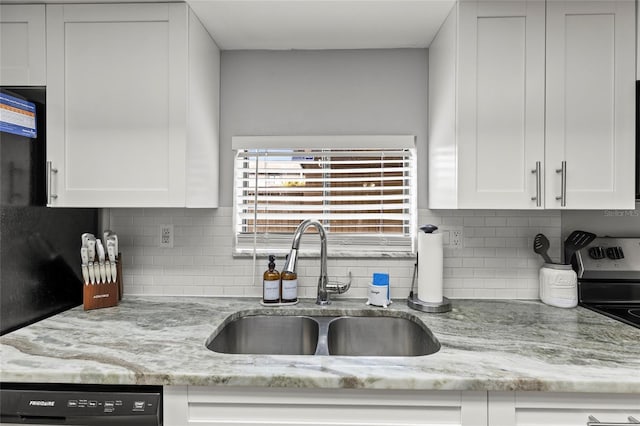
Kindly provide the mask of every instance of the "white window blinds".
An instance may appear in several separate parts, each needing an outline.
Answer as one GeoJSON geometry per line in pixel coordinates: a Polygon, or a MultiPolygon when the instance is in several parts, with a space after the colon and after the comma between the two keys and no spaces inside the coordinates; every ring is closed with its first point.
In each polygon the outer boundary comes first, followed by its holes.
{"type": "Polygon", "coordinates": [[[235,247],[237,253],[286,253],[290,248],[293,233],[301,221],[310,218],[319,220],[327,231],[329,254],[342,253],[346,250],[352,251],[354,256],[376,253],[409,252],[413,251],[413,233],[416,217],[415,149],[413,136],[348,136],[270,137],[233,137],[233,147],[236,152],[234,189],[235,247]]]}

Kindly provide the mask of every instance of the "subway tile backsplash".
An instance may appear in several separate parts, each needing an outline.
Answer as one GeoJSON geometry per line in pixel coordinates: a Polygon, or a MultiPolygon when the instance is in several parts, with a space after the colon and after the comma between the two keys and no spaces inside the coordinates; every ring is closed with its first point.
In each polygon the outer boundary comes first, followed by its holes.
{"type": "MultiPolygon", "coordinates": [[[[261,277],[266,265],[264,258],[258,258],[256,266],[251,258],[232,257],[232,207],[214,209],[112,209],[105,211],[106,225],[119,234],[123,259],[124,292],[131,295],[245,296],[260,297],[262,293],[261,277]],[[174,224],[174,248],[159,248],[161,224],[174,224]]],[[[541,231],[551,242],[550,255],[556,262],[560,260],[561,213],[557,211],[467,210],[419,210],[419,223],[434,223],[444,230],[453,227],[463,227],[463,246],[458,249],[444,247],[444,295],[451,298],[476,298],[531,299],[538,298],[538,271],[542,263],[542,258],[533,252],[533,237],[541,231]]],[[[415,258],[342,258],[329,258],[328,269],[331,280],[345,281],[350,271],[353,278],[352,287],[345,295],[333,297],[366,298],[366,288],[374,272],[386,272],[390,274],[392,298],[404,298],[409,294],[415,258]]],[[[302,258],[298,262],[299,297],[314,299],[319,271],[318,259],[302,258]]],[[[284,259],[278,259],[278,270],[284,259]]]]}

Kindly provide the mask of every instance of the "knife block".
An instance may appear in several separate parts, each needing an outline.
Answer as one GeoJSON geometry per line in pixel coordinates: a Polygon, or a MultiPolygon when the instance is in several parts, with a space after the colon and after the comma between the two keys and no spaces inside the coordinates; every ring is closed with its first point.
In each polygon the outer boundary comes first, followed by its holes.
{"type": "Polygon", "coordinates": [[[109,307],[117,306],[119,301],[122,299],[122,289],[123,287],[121,254],[119,252],[116,261],[117,279],[115,282],[98,284],[83,284],[83,304],[84,310],[90,310],[109,307]]]}

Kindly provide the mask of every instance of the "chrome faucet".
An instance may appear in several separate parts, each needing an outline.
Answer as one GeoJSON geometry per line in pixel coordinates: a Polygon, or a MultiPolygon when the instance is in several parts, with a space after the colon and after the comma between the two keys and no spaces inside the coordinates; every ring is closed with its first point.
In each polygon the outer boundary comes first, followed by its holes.
{"type": "Polygon", "coordinates": [[[321,246],[320,255],[320,276],[318,280],[318,284],[316,304],[321,305],[327,305],[331,303],[328,296],[328,292],[343,293],[349,289],[351,282],[345,285],[335,284],[329,284],[327,269],[327,244],[326,231],[319,221],[312,219],[307,219],[300,224],[294,233],[291,250],[287,259],[283,267],[283,271],[295,273],[296,269],[300,241],[303,234],[309,226],[314,226],[317,230],[320,237],[321,246]]]}

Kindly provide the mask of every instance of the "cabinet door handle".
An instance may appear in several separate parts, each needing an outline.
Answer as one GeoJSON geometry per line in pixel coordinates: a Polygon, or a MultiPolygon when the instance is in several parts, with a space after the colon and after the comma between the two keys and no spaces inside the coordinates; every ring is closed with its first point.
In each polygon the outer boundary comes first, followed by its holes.
{"type": "Polygon", "coordinates": [[[556,173],[560,173],[561,175],[561,194],[560,196],[556,196],[556,200],[559,200],[561,203],[561,207],[565,207],[566,205],[566,169],[567,171],[566,165],[566,161],[562,161],[560,169],[556,169],[556,173]]]}
{"type": "Polygon", "coordinates": [[[51,204],[52,200],[56,199],[58,198],[57,194],[52,193],[52,174],[58,172],[58,169],[54,168],[53,169],[52,163],[51,161],[47,161],[46,165],[47,169],[46,171],[47,181],[47,186],[48,204],[51,204]]]}
{"type": "Polygon", "coordinates": [[[589,420],[586,425],[589,426],[618,426],[639,425],[640,421],[631,416],[628,417],[628,422],[621,423],[617,422],[601,422],[593,416],[591,414],[588,418],[589,420]]]}
{"type": "Polygon", "coordinates": [[[536,164],[536,168],[531,171],[532,173],[536,175],[536,196],[531,198],[532,201],[536,201],[536,207],[541,207],[542,200],[541,197],[541,162],[537,160],[536,164]]]}

